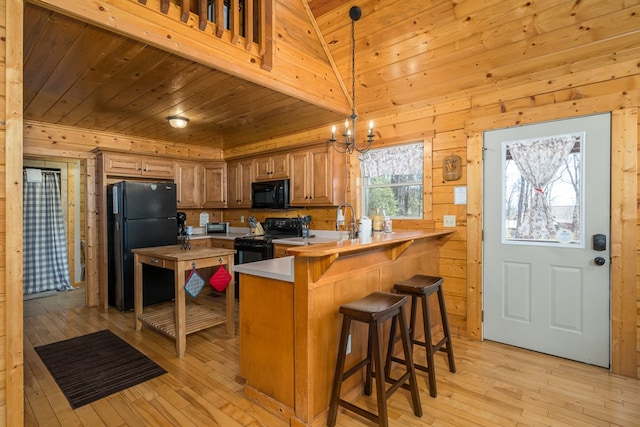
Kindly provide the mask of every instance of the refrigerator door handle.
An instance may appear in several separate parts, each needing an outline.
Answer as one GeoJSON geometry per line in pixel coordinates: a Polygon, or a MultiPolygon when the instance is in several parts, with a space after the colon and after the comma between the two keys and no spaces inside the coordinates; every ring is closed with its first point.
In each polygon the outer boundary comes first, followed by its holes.
{"type": "Polygon", "coordinates": [[[118,214],[119,210],[118,191],[118,187],[114,185],[113,187],[112,202],[112,213],[114,214],[118,214]]]}

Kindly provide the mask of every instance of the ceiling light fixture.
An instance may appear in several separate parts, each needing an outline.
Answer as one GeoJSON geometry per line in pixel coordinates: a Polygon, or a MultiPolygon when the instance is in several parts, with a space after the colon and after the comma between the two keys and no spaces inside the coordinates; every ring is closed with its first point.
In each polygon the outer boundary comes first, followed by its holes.
{"type": "Polygon", "coordinates": [[[179,116],[168,116],[167,119],[170,125],[174,128],[180,129],[184,128],[188,125],[189,121],[187,118],[179,116]]]}
{"type": "Polygon", "coordinates": [[[363,153],[369,150],[373,141],[374,136],[373,129],[373,121],[369,121],[369,126],[366,143],[362,146],[358,146],[356,140],[356,120],[358,117],[355,112],[355,22],[359,20],[361,16],[361,10],[358,6],[354,6],[349,10],[349,15],[352,21],[351,26],[352,60],[352,114],[346,118],[343,134],[344,140],[339,140],[335,138],[336,128],[334,125],[332,129],[330,141],[335,149],[340,152],[347,152],[350,154],[355,151],[363,153]]]}

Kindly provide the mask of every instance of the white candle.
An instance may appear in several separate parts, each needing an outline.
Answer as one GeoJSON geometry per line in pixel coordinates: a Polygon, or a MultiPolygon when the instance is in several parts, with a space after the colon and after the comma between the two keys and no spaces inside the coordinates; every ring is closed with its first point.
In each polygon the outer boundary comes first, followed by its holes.
{"type": "Polygon", "coordinates": [[[333,125],[331,135],[331,139],[335,139],[335,135],[336,127],[334,126],[333,125]]]}

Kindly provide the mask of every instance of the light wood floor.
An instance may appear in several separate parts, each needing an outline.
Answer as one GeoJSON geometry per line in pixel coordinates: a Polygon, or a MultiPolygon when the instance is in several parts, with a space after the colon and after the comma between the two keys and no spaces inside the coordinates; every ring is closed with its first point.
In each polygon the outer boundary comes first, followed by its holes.
{"type": "MultiPolygon", "coordinates": [[[[185,359],[176,359],[172,342],[147,328],[135,333],[133,327],[133,314],[82,307],[81,303],[70,308],[52,300],[58,296],[51,298],[51,304],[59,307],[48,308],[46,299],[25,301],[24,343],[25,371],[25,426],[257,426],[280,427],[289,424],[244,398],[242,388],[237,382],[239,339],[229,339],[223,326],[189,336],[185,359]],[[32,347],[100,330],[106,327],[150,357],[169,372],[165,375],[75,410],[71,408],[32,347]]],[[[489,342],[482,343],[459,338],[453,342],[458,373],[449,374],[444,353],[437,356],[438,398],[429,398],[425,373],[418,374],[424,416],[420,419],[413,416],[407,391],[399,390],[390,399],[390,425],[403,427],[420,426],[640,426],[640,381],[608,374],[607,370],[489,342]]],[[[370,422],[352,413],[340,411],[337,424],[341,427],[372,426],[370,422]]],[[[207,303],[222,308],[224,297],[203,296],[207,303]]],[[[361,398],[359,404],[373,409],[376,403],[370,398],[361,398]]]]}

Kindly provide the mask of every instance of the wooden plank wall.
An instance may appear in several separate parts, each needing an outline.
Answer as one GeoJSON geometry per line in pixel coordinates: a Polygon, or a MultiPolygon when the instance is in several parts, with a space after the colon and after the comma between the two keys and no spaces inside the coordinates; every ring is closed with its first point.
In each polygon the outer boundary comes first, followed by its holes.
{"type": "Polygon", "coordinates": [[[0,259],[0,269],[3,279],[0,283],[0,334],[0,385],[0,424],[20,426],[23,422],[24,403],[23,396],[24,385],[23,380],[24,365],[23,359],[22,298],[22,228],[7,230],[7,219],[22,218],[22,145],[18,142],[22,140],[23,119],[22,84],[23,80],[22,67],[23,0],[0,0],[0,31],[3,35],[0,50],[0,63],[2,71],[0,75],[0,99],[4,108],[0,108],[0,179],[3,183],[0,193],[1,216],[0,221],[0,240],[2,249],[0,259]]]}
{"type": "MultiPolygon", "coordinates": [[[[614,121],[612,152],[624,152],[627,141],[637,142],[637,132],[630,132],[627,124],[640,103],[638,56],[640,43],[639,24],[640,2],[556,1],[522,3],[514,0],[407,2],[382,0],[374,5],[362,3],[363,15],[356,28],[358,109],[360,116],[376,123],[376,145],[394,142],[410,142],[416,134],[433,132],[433,215],[425,210],[425,216],[441,228],[444,215],[457,215],[456,233],[441,249],[441,271],[445,277],[447,304],[454,329],[471,337],[482,338],[482,133],[487,130],[611,111],[627,111],[614,121]],[[464,159],[463,176],[458,182],[442,181],[442,157],[455,153],[464,159]],[[467,205],[453,205],[453,186],[467,186],[467,205]]],[[[635,243],[627,242],[629,230],[625,229],[611,245],[617,251],[612,268],[614,292],[612,296],[612,346],[614,371],[634,376],[640,371],[640,293],[624,265],[634,266],[635,259],[628,259],[636,250],[635,243]]],[[[339,22],[338,15],[347,18],[348,8],[357,3],[349,1],[318,19],[318,25],[326,40],[342,40],[347,27],[339,22]]],[[[638,213],[628,211],[637,201],[635,196],[622,192],[617,206],[612,205],[613,221],[619,224],[637,221],[638,213]]],[[[329,48],[344,79],[349,80],[350,66],[346,44],[334,43],[329,48]]],[[[624,187],[629,170],[623,161],[613,165],[612,182],[624,187]]]]}

